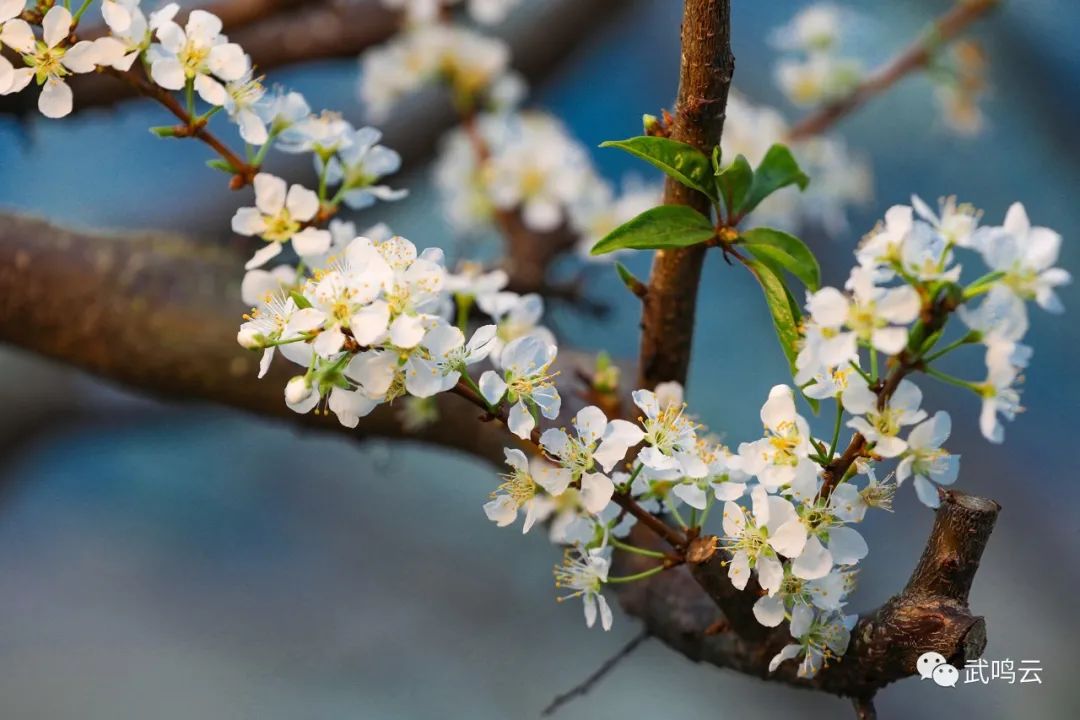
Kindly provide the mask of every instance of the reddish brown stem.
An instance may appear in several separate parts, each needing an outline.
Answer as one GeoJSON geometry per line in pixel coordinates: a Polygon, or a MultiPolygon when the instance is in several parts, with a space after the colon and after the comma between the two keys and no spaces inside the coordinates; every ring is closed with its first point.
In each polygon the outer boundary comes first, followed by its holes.
{"type": "Polygon", "coordinates": [[[187,135],[201,140],[217,153],[236,172],[230,185],[231,189],[239,189],[253,182],[259,168],[246,162],[206,128],[205,123],[192,117],[171,92],[148,81],[137,70],[121,71],[109,68],[105,72],[133,86],[140,93],[160,103],[178,119],[187,135]]]}
{"type": "Polygon", "coordinates": [[[793,126],[788,135],[788,139],[793,141],[824,133],[835,124],[874,97],[886,91],[906,76],[928,64],[937,50],[963,32],[971,25],[999,5],[1000,0],[959,0],[954,7],[935,21],[929,30],[907,48],[868,77],[845,96],[826,105],[793,126]]]}
{"type": "MultiPolygon", "coordinates": [[[[730,0],[685,0],[682,30],[682,61],[675,117],[670,130],[670,138],[690,144],[707,153],[720,142],[728,93],[734,70],[734,59],[730,49],[730,0]]],[[[640,385],[650,389],[660,382],[674,380],[685,384],[691,352],[697,293],[706,248],[702,244],[688,248],[657,251],[643,305],[640,359],[640,385]]],[[[665,182],[664,204],[686,205],[708,216],[711,211],[709,198],[669,178],[665,182]]]]}

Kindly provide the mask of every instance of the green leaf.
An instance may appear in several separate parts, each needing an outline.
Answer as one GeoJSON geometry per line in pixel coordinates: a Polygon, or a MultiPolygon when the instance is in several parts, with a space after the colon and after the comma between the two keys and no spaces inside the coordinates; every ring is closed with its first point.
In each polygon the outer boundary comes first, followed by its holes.
{"type": "Polygon", "coordinates": [[[150,128],[149,131],[158,137],[164,138],[176,136],[176,126],[155,126],[150,128]]]}
{"type": "Polygon", "coordinates": [[[722,156],[722,152],[721,147],[718,145],[713,148],[711,158],[714,175],[719,175],[722,170],[722,166],[721,162],[722,156]]]}
{"type": "Polygon", "coordinates": [[[820,267],[813,253],[801,239],[776,229],[762,227],[749,230],[740,234],[748,251],[761,260],[767,259],[780,266],[797,277],[811,292],[820,288],[820,267]]]}
{"type": "Polygon", "coordinates": [[[800,314],[793,297],[780,276],[769,263],[754,259],[747,259],[746,264],[762,287],[780,345],[794,374],[800,336],[798,330],[800,314]]]}
{"type": "Polygon", "coordinates": [[[644,212],[614,230],[594,245],[591,255],[599,255],[621,249],[656,249],[684,247],[704,242],[712,238],[715,231],[711,221],[693,209],[680,205],[663,205],[644,212]]]}
{"type": "Polygon", "coordinates": [[[737,212],[742,204],[751,185],[754,173],[745,157],[739,154],[731,165],[716,174],[715,182],[720,195],[723,200],[729,216],[737,212]]]}
{"type": "Polygon", "coordinates": [[[617,261],[613,264],[620,279],[629,290],[636,295],[642,294],[645,288],[644,284],[624,265],[617,261]]]}
{"type": "Polygon", "coordinates": [[[220,158],[206,160],[206,165],[211,168],[216,169],[231,175],[236,172],[232,165],[220,158]]]}
{"type": "Polygon", "coordinates": [[[686,186],[703,193],[715,200],[716,192],[711,177],[713,173],[709,159],[701,152],[691,145],[662,137],[641,136],[619,141],[606,141],[599,146],[618,148],[647,161],[674,179],[686,186]]]}
{"type": "Polygon", "coordinates": [[[753,210],[761,201],[774,192],[784,187],[795,184],[802,190],[808,185],[809,178],[801,169],[788,148],[781,144],[774,144],[767,152],[765,156],[754,172],[753,181],[740,211],[745,214],[753,210]]]}
{"type": "Polygon", "coordinates": [[[303,309],[312,307],[311,303],[304,295],[297,291],[293,290],[289,294],[296,304],[298,308],[303,309]]]}

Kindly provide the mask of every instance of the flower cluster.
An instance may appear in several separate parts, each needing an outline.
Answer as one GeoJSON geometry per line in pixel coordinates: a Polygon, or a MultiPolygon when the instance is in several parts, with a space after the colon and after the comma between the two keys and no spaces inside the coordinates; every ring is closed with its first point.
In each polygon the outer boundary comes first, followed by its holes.
{"type": "Polygon", "coordinates": [[[551,232],[567,221],[577,218],[587,219],[573,208],[599,186],[584,148],[569,136],[561,123],[550,115],[540,112],[522,113],[480,116],[471,129],[459,129],[447,135],[435,171],[435,181],[442,195],[445,215],[459,232],[475,232],[493,224],[496,213],[520,209],[523,223],[535,232],[551,232]],[[479,158],[475,148],[478,142],[483,144],[484,153],[479,158]]]}
{"type": "Polygon", "coordinates": [[[842,56],[839,51],[844,23],[847,19],[844,12],[833,4],[819,3],[801,10],[787,25],[774,32],[775,44],[785,50],[797,53],[800,57],[783,59],[776,68],[776,80],[791,103],[803,106],[815,105],[831,101],[848,94],[862,79],[863,69],[859,60],[842,56]]]}
{"type": "MultiPolygon", "coordinates": [[[[507,273],[467,261],[448,272],[442,250],[418,248],[381,224],[360,233],[337,213],[405,196],[382,181],[402,163],[373,127],[355,127],[335,112],[314,113],[300,93],[264,87],[244,49],[224,36],[222,20],[195,9],[183,19],[175,2],[146,15],[137,0],[102,0],[101,11],[110,33],[92,41],[75,41],[75,31],[88,3],[75,12],[49,2],[28,13],[26,0],[0,0],[0,95],[40,85],[39,108],[48,118],[70,114],[74,99],[65,77],[104,68],[136,77],[184,123],[154,130],[163,137],[203,136],[211,117],[223,111],[246,145],[246,159],[214,145],[235,189],[253,185],[253,204],[236,210],[232,230],[265,243],[247,263],[240,294],[251,308],[236,334],[241,347],[260,353],[258,376],[265,378],[278,355],[299,368],[283,387],[286,405],[300,414],[319,409],[349,428],[382,405],[398,404],[403,424],[414,429],[438,420],[437,395],[453,391],[472,402],[522,442],[503,451],[508,468],[482,510],[498,527],[512,526],[523,513],[523,533],[545,521],[550,540],[567,548],[555,584],[583,602],[586,624],[611,628],[613,615],[602,588],[643,579],[687,561],[690,539],[702,539],[713,506],[723,508],[716,543],[734,587],[756,593],[752,614],[765,627],[788,623],[793,640],[771,659],[770,670],[797,658],[799,676],[810,677],[846,651],[857,618],[844,610],[868,546],[855,527],[871,509],[890,510],[897,487],[911,478],[917,498],[932,508],[959,473],[959,457],[946,450],[952,418],[923,409],[923,392],[912,378],[917,372],[973,391],[981,400],[980,429],[992,443],[1004,439],[1001,419],[1020,412],[1018,384],[1033,352],[1023,342],[1029,301],[1052,313],[1063,310],[1054,290],[1072,279],[1057,263],[1060,235],[1031,224],[1021,204],[1011,206],[1001,226],[980,226],[981,212],[949,198],[934,209],[918,199],[892,208],[860,245],[846,286],[809,292],[799,330],[794,385],[775,385],[760,411],[762,434],[731,451],[688,411],[679,383],[631,392],[636,419],[620,417],[618,371],[605,360],[588,386],[589,404],[567,411],[560,389],[556,337],[543,323],[543,297],[509,291],[507,273]],[[318,183],[314,190],[260,170],[269,150],[310,155],[318,183]],[[965,380],[944,373],[935,363],[966,344],[985,350],[986,380],[965,380]],[[837,410],[831,438],[818,438],[795,404],[801,396],[812,406],[831,399],[837,410]],[[649,558],[657,564],[632,576],[611,575],[615,550],[649,558]],[[631,544],[628,534],[638,521],[669,543],[672,554],[631,544]],[[981,257],[987,272],[964,286],[959,252],[981,257]],[[967,327],[954,341],[944,339],[952,314],[967,327]],[[853,433],[846,451],[839,444],[844,426],[853,433]],[[886,462],[896,466],[879,482],[886,462]]],[[[533,233],[574,232],[586,247],[657,202],[658,189],[628,183],[621,196],[593,170],[587,154],[559,122],[544,113],[515,111],[523,86],[510,69],[506,44],[447,21],[443,9],[464,0],[383,0],[408,20],[400,36],[364,56],[361,92],[372,115],[385,118],[405,95],[434,80],[449,86],[465,125],[447,138],[435,175],[452,225],[469,233],[515,216],[533,233]]],[[[840,13],[820,4],[805,11],[776,36],[779,44],[806,57],[780,67],[781,82],[798,103],[821,103],[848,91],[862,70],[838,56],[840,13]]],[[[828,228],[842,226],[844,205],[864,197],[867,173],[836,140],[797,142],[795,151],[816,180],[809,194],[779,193],[753,215],[786,226],[813,216],[828,228]]],[[[727,158],[742,154],[755,165],[789,130],[780,114],[731,95],[722,151],[727,158]]],[[[467,0],[468,13],[480,24],[499,23],[519,0],[467,0]]]]}
{"type": "MultiPolygon", "coordinates": [[[[1068,272],[1055,267],[1061,236],[1046,228],[1032,227],[1021,204],[1012,205],[1002,226],[979,227],[981,212],[949,198],[935,211],[915,197],[911,205],[890,208],[883,223],[865,238],[856,253],[859,264],[851,273],[844,292],[828,286],[808,296],[804,346],[798,356],[796,381],[814,398],[836,397],[845,409],[858,416],[848,423],[874,444],[876,455],[897,458],[909,446],[900,436],[905,426],[920,422],[926,415],[918,409],[922,394],[910,380],[903,379],[883,398],[878,375],[878,353],[891,357],[887,365],[912,368],[925,364],[927,373],[973,390],[982,397],[981,431],[993,443],[1004,437],[998,414],[1011,419],[1019,409],[1017,383],[1032,351],[1020,342],[1028,326],[1025,301],[1033,301],[1053,313],[1062,310],[1053,288],[1071,281],[1068,272]],[[987,380],[981,383],[956,380],[928,364],[961,344],[982,343],[986,348],[987,380]],[[990,272],[964,288],[959,285],[961,269],[954,255],[957,249],[976,252],[990,272]],[[954,308],[971,332],[938,352],[932,352],[942,336],[945,315],[954,308]],[[870,374],[864,370],[859,356],[864,351],[870,355],[870,374]]],[[[938,431],[918,435],[920,439],[948,434],[948,419],[937,422],[938,431]]],[[[956,475],[938,463],[940,482],[949,482],[956,475]]]]}
{"type": "MultiPolygon", "coordinates": [[[[0,55],[0,96],[23,91],[32,81],[41,88],[38,101],[39,111],[48,118],[60,118],[69,114],[73,107],[73,93],[65,78],[73,74],[89,73],[100,67],[122,67],[132,62],[127,45],[119,39],[106,36],[93,41],[72,42],[71,37],[79,18],[62,6],[53,6],[45,14],[40,23],[41,37],[36,37],[33,25],[20,17],[27,5],[26,0],[4,0],[0,5],[0,48],[8,47],[21,58],[22,66],[16,66],[0,55]]],[[[111,19],[106,15],[110,25],[122,23],[114,11],[111,19]]],[[[132,21],[129,15],[123,27],[130,28],[132,21]]],[[[105,3],[113,9],[120,7],[119,3],[105,3]]],[[[137,6],[137,0],[125,5],[137,6]]]]}
{"type": "Polygon", "coordinates": [[[523,82],[509,70],[509,47],[502,41],[460,26],[439,22],[419,24],[404,31],[386,44],[368,50],[361,59],[360,95],[372,120],[380,122],[388,118],[391,111],[401,100],[429,83],[437,80],[445,83],[450,89],[458,106],[465,109],[488,106],[493,108],[513,106],[523,94],[523,82]]]}

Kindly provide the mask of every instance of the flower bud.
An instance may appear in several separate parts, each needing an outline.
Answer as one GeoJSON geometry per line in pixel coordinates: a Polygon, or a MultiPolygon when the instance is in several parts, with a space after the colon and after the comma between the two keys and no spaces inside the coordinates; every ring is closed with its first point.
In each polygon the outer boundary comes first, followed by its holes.
{"type": "Polygon", "coordinates": [[[301,403],[310,396],[312,389],[311,383],[306,376],[295,376],[288,381],[285,390],[285,398],[287,403],[291,405],[297,405],[301,403]]]}
{"type": "Polygon", "coordinates": [[[237,337],[237,341],[241,347],[250,350],[255,350],[263,348],[262,335],[254,328],[242,326],[238,332],[237,337]]]}

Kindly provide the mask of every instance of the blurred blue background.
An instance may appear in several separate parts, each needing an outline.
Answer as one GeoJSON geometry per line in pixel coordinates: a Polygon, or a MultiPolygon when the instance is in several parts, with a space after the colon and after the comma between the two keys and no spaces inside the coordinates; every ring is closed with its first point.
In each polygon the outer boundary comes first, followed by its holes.
{"type": "MultiPolygon", "coordinates": [[[[493,484],[490,468],[434,449],[323,437],[210,407],[162,406],[25,354],[0,351],[0,577],[0,718],[527,718],[582,678],[637,631],[623,615],[609,634],[584,629],[578,606],[557,606],[548,569],[559,553],[541,538],[497,531],[479,510],[493,484]]],[[[1076,479],[1080,292],[1074,284],[1061,294],[1070,314],[1055,318],[1035,309],[1029,341],[1036,351],[1023,391],[1027,411],[1008,427],[1005,445],[991,446],[977,434],[977,402],[957,389],[922,382],[931,409],[948,408],[955,419],[950,449],[963,455],[960,488],[995,498],[1005,507],[973,590],[972,607],[989,619],[988,659],[1041,660],[1042,685],[961,685],[949,691],[912,678],[884,690],[877,704],[882,717],[1074,718],[1080,709],[1076,670],[1080,483],[1076,479]]],[[[999,222],[1010,201],[1023,200],[1034,223],[1057,229],[1065,237],[1060,264],[1076,274],[1080,268],[1078,181],[1080,6],[1066,0],[1011,2],[974,32],[990,48],[992,95],[984,104],[989,126],[978,138],[957,138],[943,127],[926,78],[911,78],[840,127],[850,146],[874,164],[875,201],[851,214],[852,234],[817,245],[829,281],[843,281],[853,245],[887,208],[915,192],[927,199],[955,193],[999,222]]],[[[56,122],[0,120],[0,205],[84,228],[167,227],[225,239],[234,201],[209,180],[201,153],[145,132],[163,116],[155,107],[137,103],[56,122]]],[[[588,146],[638,132],[640,114],[672,103],[681,2],[640,0],[581,46],[537,88],[535,101],[563,118],[588,146]]],[[[692,376],[692,407],[734,443],[759,431],[758,407],[772,385],[788,377],[753,282],[712,257],[705,270],[692,376]]],[[[654,642],[639,650],[593,693],[562,710],[563,718],[654,717],[764,718],[794,711],[807,718],[847,717],[844,702],[694,665],[654,642]]],[[[876,515],[864,528],[871,546],[853,608],[871,608],[899,588],[914,564],[933,517],[905,486],[893,514],[876,515]]],[[[736,87],[753,100],[786,107],[770,81],[775,55],[763,39],[804,3],[734,2],[736,87]]],[[[858,46],[870,66],[893,54],[948,2],[859,2],[858,46]]],[[[414,188],[411,200],[357,219],[362,226],[383,219],[421,245],[443,243],[448,235],[433,212],[426,167],[416,165],[397,184],[414,188]]],[[[271,77],[305,92],[314,106],[344,108],[358,122],[355,61],[292,68],[271,77]]],[[[557,325],[580,344],[627,357],[636,353],[636,313],[627,301],[608,323],[563,314],[557,325]]],[[[612,180],[641,167],[614,152],[593,151],[598,167],[612,180]]],[[[600,273],[595,288],[599,296],[623,298],[614,273],[600,273]]],[[[953,367],[960,373],[982,365],[974,350],[953,367]]],[[[649,258],[636,255],[628,263],[643,276],[649,258]]]]}

